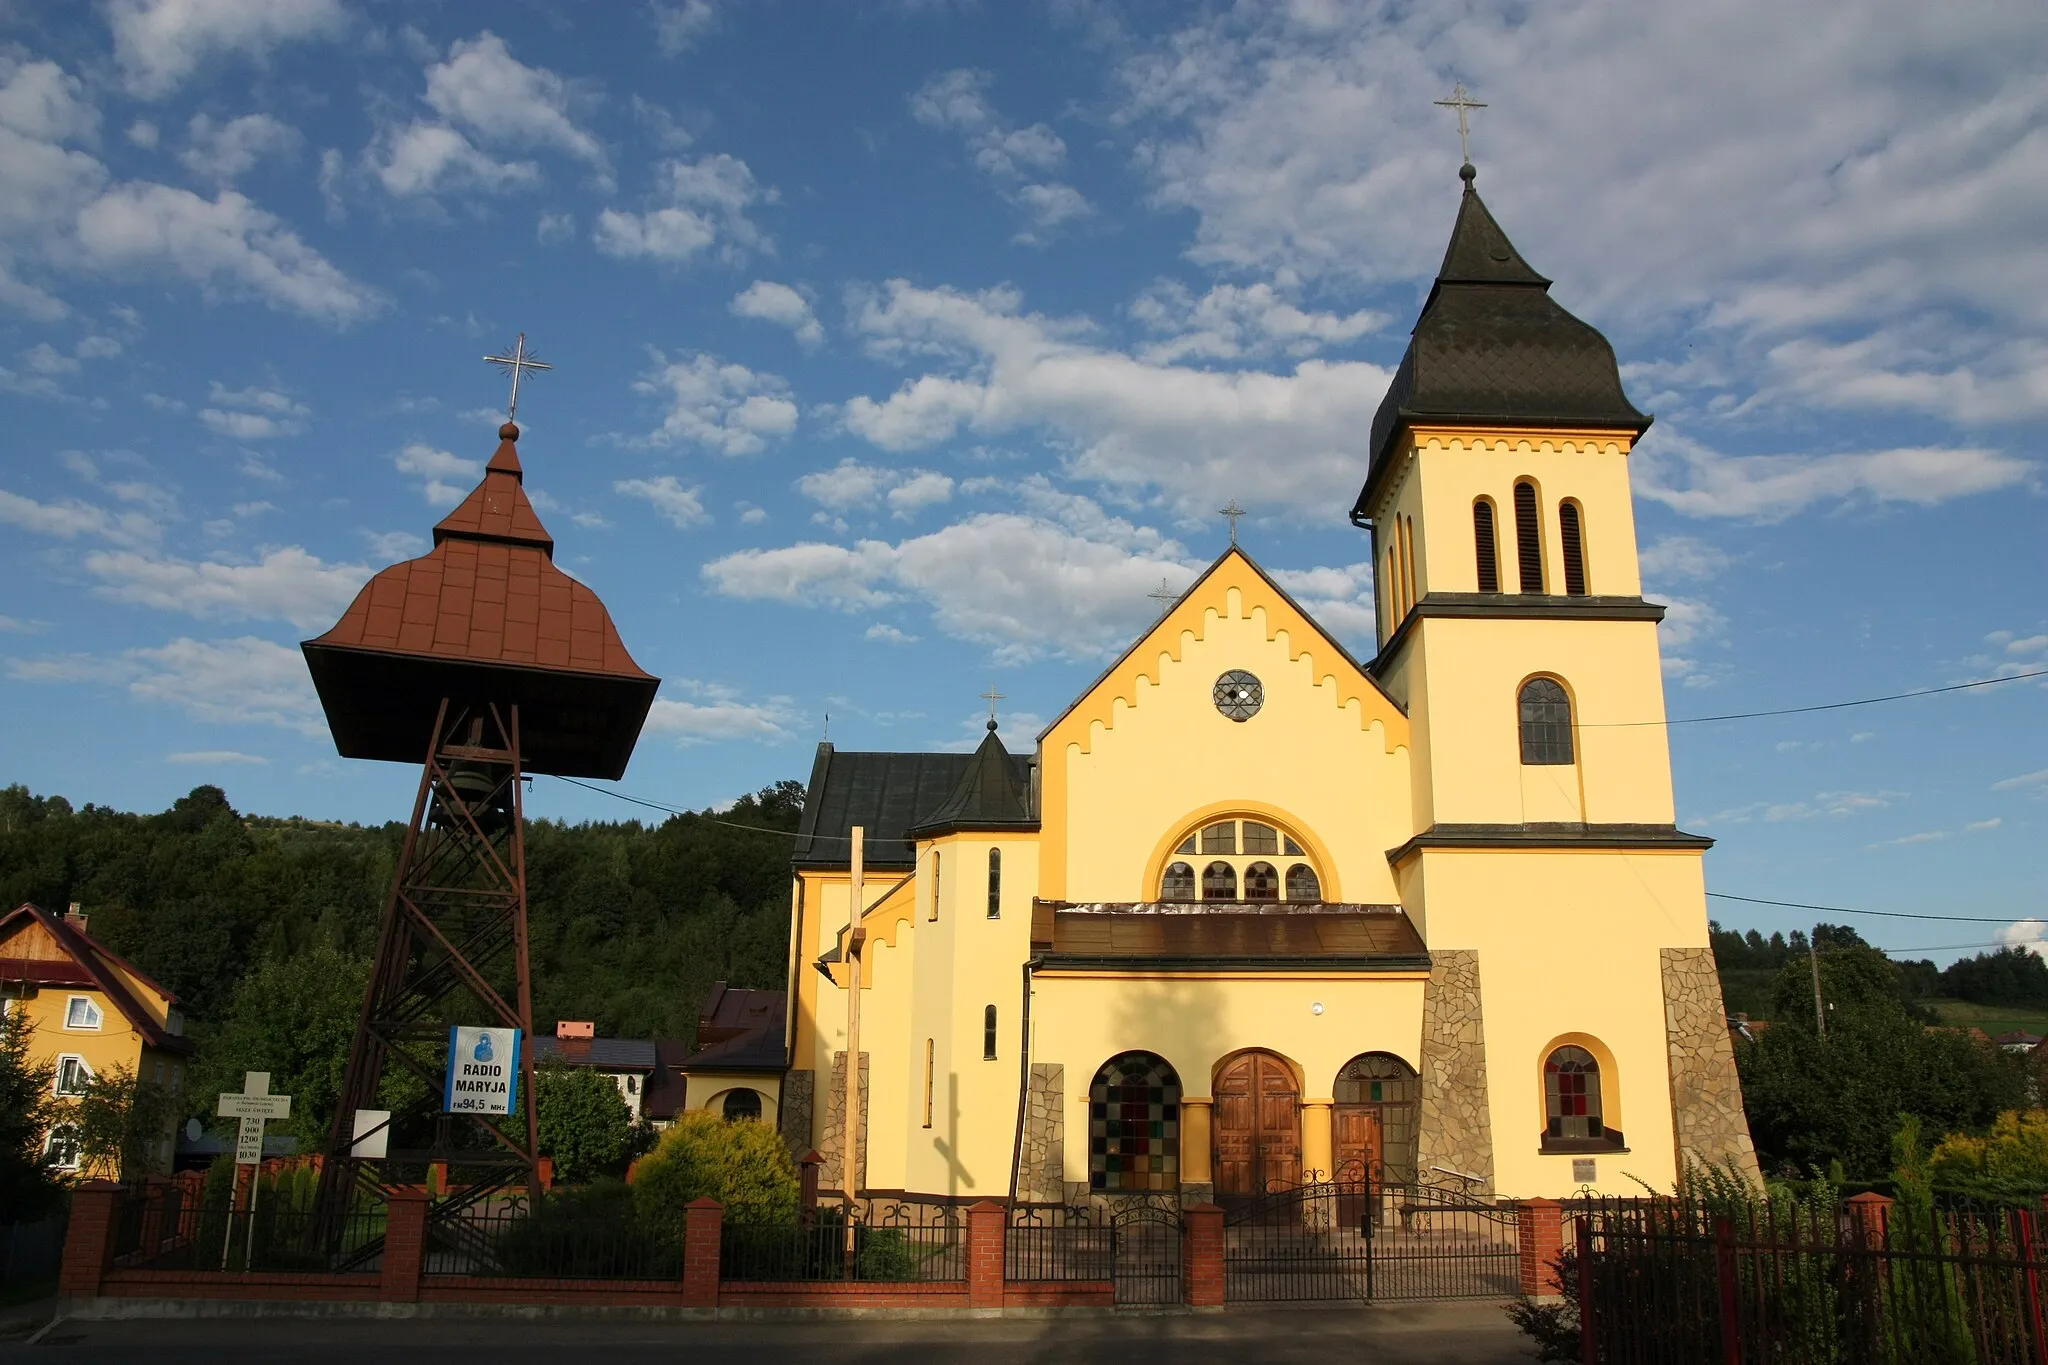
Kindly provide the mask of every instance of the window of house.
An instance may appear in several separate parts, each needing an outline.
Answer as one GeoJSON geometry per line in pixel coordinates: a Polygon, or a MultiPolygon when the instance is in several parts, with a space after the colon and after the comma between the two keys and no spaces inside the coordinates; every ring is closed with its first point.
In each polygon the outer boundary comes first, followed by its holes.
{"type": "Polygon", "coordinates": [[[1560,546],[1564,562],[1565,592],[1571,596],[1588,595],[1584,564],[1580,509],[1575,502],[1565,501],[1559,506],[1560,546]]]}
{"type": "Polygon", "coordinates": [[[623,1077],[625,1093],[629,1095],[637,1095],[639,1091],[639,1077],[631,1075],[623,1077]]]}
{"type": "Polygon", "coordinates": [[[1319,880],[1314,870],[1305,864],[1297,863],[1289,867],[1286,876],[1286,899],[1292,902],[1312,902],[1322,900],[1319,880]]]}
{"type": "Polygon", "coordinates": [[[1500,587],[1494,508],[1490,500],[1483,498],[1474,501],[1473,514],[1478,590],[1483,593],[1499,593],[1500,587]]]}
{"type": "Polygon", "coordinates": [[[1163,873],[1160,894],[1161,901],[1192,901],[1196,899],[1196,886],[1194,870],[1188,862],[1176,861],[1168,866],[1163,873]]]}
{"type": "Polygon", "coordinates": [[[1206,901],[1233,901],[1237,899],[1237,870],[1228,862],[1216,861],[1206,865],[1202,877],[1202,899],[1206,901]]]}
{"type": "Polygon", "coordinates": [[[99,1030],[103,1023],[103,1012],[89,997],[73,996],[68,999],[65,1027],[71,1030],[99,1030]]]}
{"type": "Polygon", "coordinates": [[[984,1060],[997,1060],[997,1039],[998,1021],[997,1006],[990,1004],[985,1007],[984,1016],[984,1060]]]}
{"type": "Polygon", "coordinates": [[[988,871],[987,915],[992,920],[1000,917],[1001,854],[999,849],[991,848],[989,852],[988,871]]]}
{"type": "Polygon", "coordinates": [[[1198,852],[1197,845],[1197,834],[1191,832],[1175,850],[1176,853],[1185,854],[1194,854],[1198,852]]]}
{"type": "Polygon", "coordinates": [[[939,917],[941,886],[941,854],[935,850],[932,856],[932,895],[928,918],[932,921],[937,921],[939,917]]]}
{"type": "Polygon", "coordinates": [[[1419,596],[1419,589],[1414,566],[1414,533],[1412,517],[1402,517],[1404,529],[1403,544],[1403,579],[1405,587],[1405,608],[1412,608],[1419,596]]]}
{"type": "Polygon", "coordinates": [[[763,1110],[761,1093],[749,1088],[740,1088],[727,1092],[722,1107],[722,1116],[727,1122],[757,1121],[761,1118],[763,1110]]]}
{"type": "Polygon", "coordinates": [[[1205,826],[1201,832],[1201,852],[1205,854],[1234,854],[1238,851],[1236,841],[1236,822],[1224,821],[1205,826]]]}
{"type": "Polygon", "coordinates": [[[1278,901],[1280,881],[1278,872],[1271,863],[1261,861],[1250,864],[1245,871],[1243,898],[1247,901],[1278,901]]]}
{"type": "Polygon", "coordinates": [[[1521,762],[1525,765],[1568,765],[1574,762],[1572,719],[1569,700],[1562,686],[1551,678],[1535,678],[1524,684],[1519,695],[1519,717],[1521,762]]]}
{"type": "Polygon", "coordinates": [[[1520,592],[1542,594],[1545,590],[1537,497],[1533,482],[1521,481],[1515,485],[1514,492],[1519,588],[1520,592]]]}
{"type": "Polygon", "coordinates": [[[1158,898],[1163,902],[1230,901],[1322,900],[1321,876],[1297,835],[1270,819],[1245,818],[1208,821],[1173,845],[1177,854],[1194,854],[1198,848],[1203,861],[1176,857],[1160,871],[1158,898]],[[1296,860],[1283,876],[1283,858],[1296,860]]]}
{"type": "Polygon", "coordinates": [[[94,1077],[94,1073],[82,1058],[72,1055],[60,1057],[55,1078],[55,1094],[62,1096],[80,1096],[86,1093],[89,1084],[94,1077]]]}
{"type": "Polygon", "coordinates": [[[1178,1187],[1178,1151],[1181,1086],[1174,1069],[1161,1058],[1146,1052],[1129,1052],[1113,1058],[1096,1073],[1089,1092],[1089,1175],[1091,1188],[1098,1190],[1172,1190],[1178,1187]]]}
{"type": "Polygon", "coordinates": [[[80,1163],[78,1130],[74,1125],[61,1124],[52,1128],[45,1143],[45,1151],[51,1165],[60,1169],[76,1170],[80,1163]]]}
{"type": "Polygon", "coordinates": [[[1278,832],[1273,825],[1251,820],[1242,821],[1242,852],[1247,855],[1276,855],[1279,851],[1278,832]]]}
{"type": "Polygon", "coordinates": [[[1545,1140],[1569,1143],[1595,1141],[1618,1143],[1621,1135],[1604,1124],[1602,1082],[1598,1062],[1588,1050],[1567,1044],[1554,1050],[1543,1065],[1546,1106],[1545,1140]]]}

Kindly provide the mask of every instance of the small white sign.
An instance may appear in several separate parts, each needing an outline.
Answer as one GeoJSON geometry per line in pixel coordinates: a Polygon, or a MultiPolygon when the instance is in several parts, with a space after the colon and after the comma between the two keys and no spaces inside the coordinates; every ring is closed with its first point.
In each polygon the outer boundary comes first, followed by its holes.
{"type": "Polygon", "coordinates": [[[518,1029],[454,1026],[451,1030],[444,1108],[449,1113],[509,1115],[515,1109],[521,1035],[518,1029]]]}
{"type": "Polygon", "coordinates": [[[270,1072],[245,1072],[244,1090],[240,1093],[220,1093],[217,1114],[226,1117],[237,1117],[239,1121],[235,1160],[237,1164],[260,1165],[263,1158],[265,1120],[287,1118],[290,1111],[290,1097],[269,1095],[270,1072]]]}
{"type": "Polygon", "coordinates": [[[354,1112],[351,1155],[362,1159],[383,1159],[387,1157],[390,1133],[391,1111],[359,1109],[354,1112]]]}
{"type": "Polygon", "coordinates": [[[263,1159],[264,1131],[266,1120],[262,1118],[244,1117],[239,1120],[235,1156],[236,1165],[259,1165],[263,1159]]]}

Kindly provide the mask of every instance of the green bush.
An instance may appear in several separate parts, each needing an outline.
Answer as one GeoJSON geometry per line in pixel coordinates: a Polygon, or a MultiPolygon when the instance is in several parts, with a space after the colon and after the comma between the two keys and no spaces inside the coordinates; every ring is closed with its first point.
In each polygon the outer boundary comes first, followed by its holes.
{"type": "Polygon", "coordinates": [[[757,1122],[727,1122],[718,1114],[697,1110],[681,1115],[656,1146],[636,1167],[632,1182],[633,1202],[644,1225],[681,1232],[687,1204],[707,1196],[724,1204],[724,1221],[734,1224],[792,1224],[796,1219],[799,1183],[794,1164],[776,1130],[757,1122]]]}
{"type": "Polygon", "coordinates": [[[541,1151],[553,1158],[556,1179],[569,1183],[581,1183],[603,1176],[621,1176],[632,1153],[633,1125],[631,1112],[612,1078],[600,1072],[563,1065],[551,1060],[536,1069],[534,1087],[538,1103],[538,1132],[541,1151]]]}
{"type": "Polygon", "coordinates": [[[633,1194],[622,1180],[600,1179],[578,1189],[552,1191],[537,1207],[532,1216],[513,1222],[498,1235],[494,1248],[499,1268],[507,1274],[557,1277],[678,1278],[682,1269],[682,1240],[670,1230],[643,1224],[635,1216],[633,1194]]]}

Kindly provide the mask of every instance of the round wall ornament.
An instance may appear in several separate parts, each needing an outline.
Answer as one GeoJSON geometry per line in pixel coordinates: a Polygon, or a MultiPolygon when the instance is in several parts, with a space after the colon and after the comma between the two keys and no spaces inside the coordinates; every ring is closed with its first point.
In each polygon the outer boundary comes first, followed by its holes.
{"type": "Polygon", "coordinates": [[[1261,709],[1263,702],[1263,688],[1258,678],[1249,672],[1233,669],[1222,674],[1214,685],[1213,702],[1221,714],[1234,721],[1241,722],[1248,720],[1261,709]]]}

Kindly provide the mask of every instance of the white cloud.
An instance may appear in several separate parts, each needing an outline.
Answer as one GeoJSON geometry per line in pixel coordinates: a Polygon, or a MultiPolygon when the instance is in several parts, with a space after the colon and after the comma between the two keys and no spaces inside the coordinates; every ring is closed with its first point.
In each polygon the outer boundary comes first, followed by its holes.
{"type": "Polygon", "coordinates": [[[1306,311],[1267,282],[1246,286],[1219,283],[1198,299],[1180,282],[1162,279],[1130,307],[1133,319],[1166,339],[1139,348],[1140,358],[1155,363],[1170,363],[1189,358],[1236,359],[1280,353],[1304,357],[1332,345],[1343,345],[1385,327],[1389,320],[1387,314],[1364,309],[1347,314],[1306,311]]]}
{"type": "Polygon", "coordinates": [[[8,676],[20,681],[62,683],[92,682],[125,685],[130,695],[140,700],[171,705],[197,719],[211,723],[272,725],[312,736],[325,735],[326,726],[300,651],[252,636],[205,642],[183,636],[161,647],[132,649],[115,656],[70,655],[36,660],[9,660],[8,676]]]}
{"type": "Polygon", "coordinates": [[[21,358],[26,368],[39,374],[52,375],[75,373],[82,367],[76,358],[62,355],[46,342],[23,352],[21,358]]]}
{"type": "Polygon", "coordinates": [[[2038,919],[2021,919],[1996,931],[1997,941],[2005,947],[2022,947],[2038,956],[2048,956],[2048,923],[2038,919]]]}
{"type": "Polygon", "coordinates": [[[232,181],[267,156],[285,156],[296,151],[302,140],[297,130],[263,113],[248,114],[219,124],[203,113],[194,116],[188,126],[188,145],[178,158],[193,174],[223,182],[232,181]]]}
{"type": "MultiPolygon", "coordinates": [[[[1377,615],[1373,592],[1373,568],[1369,561],[1342,566],[1317,567],[1305,570],[1270,570],[1272,577],[1310,616],[1341,641],[1348,640],[1368,658],[1376,646],[1377,615]]],[[[1174,582],[1169,587],[1185,587],[1174,582]]]]}
{"type": "Polygon", "coordinates": [[[445,119],[467,128],[482,141],[550,147],[602,168],[607,159],[599,140],[573,121],[570,110],[576,95],[569,82],[547,69],[527,66],[512,57],[504,40],[487,30],[470,40],[453,42],[446,60],[427,68],[425,102],[445,119]]]}
{"type": "Polygon", "coordinates": [[[1667,535],[1639,550],[1639,566],[1644,579],[1703,579],[1715,576],[1730,563],[1728,555],[1717,546],[1698,538],[1681,535],[1667,535]]]}
{"type": "Polygon", "coordinates": [[[850,457],[828,469],[807,474],[795,483],[799,492],[833,513],[873,507],[884,502],[898,517],[909,517],[925,507],[950,501],[954,490],[954,479],[936,472],[918,469],[897,469],[863,464],[850,457]]]}
{"type": "Polygon", "coordinates": [[[1981,821],[1967,823],[1964,827],[1966,832],[1982,832],[1997,828],[2002,825],[2002,817],[1994,817],[1981,821]]]}
{"type": "Polygon", "coordinates": [[[824,340],[824,331],[808,299],[790,286],[767,280],[757,280],[731,301],[730,311],[736,316],[768,321],[789,329],[804,348],[814,348],[824,340]]]}
{"type": "Polygon", "coordinates": [[[1765,522],[1780,520],[1822,501],[1861,500],[1929,505],[2026,482],[2034,468],[2026,462],[1982,447],[1912,447],[1878,451],[1807,455],[1727,456],[1674,432],[1653,433],[1632,457],[1635,492],[1689,516],[1740,518],[1765,522]]]}
{"type": "Polygon", "coordinates": [[[787,396],[788,386],[781,377],[720,360],[704,352],[674,360],[653,350],[654,368],[634,385],[635,391],[664,401],[668,407],[660,428],[639,440],[645,444],[665,446],[688,442],[731,456],[753,455],[764,449],[769,439],[790,435],[798,424],[798,406],[787,396]]]}
{"type": "Polygon", "coordinates": [[[458,502],[465,497],[482,474],[482,463],[426,444],[416,442],[407,444],[393,458],[394,465],[401,473],[421,478],[423,496],[430,504],[441,505],[458,502]]]}
{"type": "Polygon", "coordinates": [[[1996,791],[2018,790],[2048,784],[2048,769],[2042,769],[1998,781],[1991,784],[1991,790],[1996,791]]]}
{"type": "Polygon", "coordinates": [[[737,265],[752,251],[772,252],[773,244],[746,215],[753,204],[774,202],[777,192],[760,187],[744,160],[720,153],[694,161],[668,160],[656,170],[655,207],[644,213],[607,209],[600,212],[592,239],[601,253],[625,259],[649,259],[672,264],[688,261],[718,244],[718,258],[737,265]]]}
{"type": "Polygon", "coordinates": [[[1289,373],[1217,372],[1150,362],[1089,341],[1090,324],[1023,313],[1015,293],[1000,290],[974,294],[918,287],[899,280],[856,300],[854,326],[882,356],[944,356],[952,373],[928,373],[909,380],[884,400],[856,397],[841,407],[847,428],[887,451],[928,447],[963,431],[986,435],[1036,428],[1049,431],[1066,449],[1068,474],[1130,489],[1154,489],[1189,515],[1207,516],[1222,499],[1254,486],[1262,491],[1260,513],[1298,509],[1324,515],[1354,498],[1364,470],[1359,434],[1369,426],[1390,375],[1374,364],[1304,360],[1289,373]]]}
{"type": "Polygon", "coordinates": [[[1887,808],[1896,801],[1907,798],[1907,792],[1881,790],[1876,792],[1839,791],[1818,793],[1809,801],[1769,804],[1763,806],[1762,819],[1771,822],[1795,821],[1824,817],[1845,817],[1869,810],[1887,808]]]}
{"type": "Polygon", "coordinates": [[[717,25],[718,16],[710,0],[677,0],[674,4],[656,0],[649,6],[658,46],[664,56],[679,56],[695,46],[717,25]]]}
{"type": "Polygon", "coordinates": [[[110,599],[210,619],[277,619],[307,630],[331,626],[363,586],[371,571],[364,564],[327,564],[299,546],[268,550],[256,562],[192,561],[146,555],[132,551],[95,551],[84,557],[84,568],[100,581],[97,592],[110,599]]]}
{"type": "Polygon", "coordinates": [[[130,143],[145,150],[154,150],[160,140],[160,130],[155,123],[142,119],[137,119],[129,125],[125,132],[125,136],[130,143]]]}
{"type": "Polygon", "coordinates": [[[684,679],[668,685],[688,694],[696,700],[657,697],[649,711],[645,727],[647,733],[669,736],[680,746],[744,739],[772,743],[788,740],[800,716],[790,699],[786,695],[747,700],[734,688],[684,679]]]}
{"type": "Polygon", "coordinates": [[[893,644],[903,644],[914,643],[918,640],[917,636],[907,634],[895,626],[885,623],[877,622],[869,626],[864,633],[863,638],[872,641],[893,644]]]}
{"type": "Polygon", "coordinates": [[[148,545],[159,541],[163,529],[156,518],[142,511],[117,512],[73,498],[44,503],[0,489],[0,521],[34,533],[67,540],[89,535],[124,545],[148,545]]]}
{"type": "Polygon", "coordinates": [[[1045,123],[1018,127],[1003,119],[987,98],[991,77],[985,72],[957,68],[934,76],[910,98],[911,113],[920,123],[961,136],[975,165],[1013,206],[1022,211],[1026,223],[1016,240],[1034,244],[1060,225],[1093,215],[1094,208],[1075,187],[1049,177],[1065,165],[1067,149],[1063,140],[1045,123]]]}
{"type": "Polygon", "coordinates": [[[266,765],[270,762],[268,758],[232,750],[202,750],[170,753],[165,755],[164,762],[173,764],[210,766],[247,765],[266,765]]]}
{"type": "Polygon", "coordinates": [[[701,499],[701,487],[684,487],[673,475],[664,475],[653,479],[634,479],[615,482],[613,487],[616,492],[643,500],[651,504],[657,513],[679,529],[686,530],[709,521],[701,499]]]}
{"type": "Polygon", "coordinates": [[[539,216],[536,229],[537,240],[546,245],[556,245],[573,239],[576,229],[576,221],[574,215],[566,212],[558,213],[544,211],[539,216]]]}
{"type": "Polygon", "coordinates": [[[284,422],[264,414],[223,411],[209,408],[201,410],[198,415],[202,423],[217,434],[236,440],[252,440],[267,439],[294,433],[301,429],[297,424],[284,422]]]}
{"type": "Polygon", "coordinates": [[[104,9],[114,38],[115,56],[130,93],[148,100],[169,95],[204,62],[217,55],[234,54],[260,61],[285,43],[338,35],[348,20],[339,0],[109,0],[104,9]]]}
{"type": "Polygon", "coordinates": [[[378,533],[362,531],[373,559],[391,562],[413,558],[423,554],[429,547],[426,539],[412,532],[400,531],[378,533]]]}
{"type": "Polygon", "coordinates": [[[478,191],[495,193],[531,187],[540,181],[539,167],[532,161],[502,161],[477,148],[462,132],[443,124],[417,121],[383,128],[365,152],[365,162],[386,191],[397,197],[430,196],[446,192],[478,191]]]}
{"type": "Polygon", "coordinates": [[[1946,830],[1929,830],[1909,834],[1867,845],[1871,850],[1887,847],[1902,847],[1943,841],[1951,837],[1952,831],[1946,830]]]}

